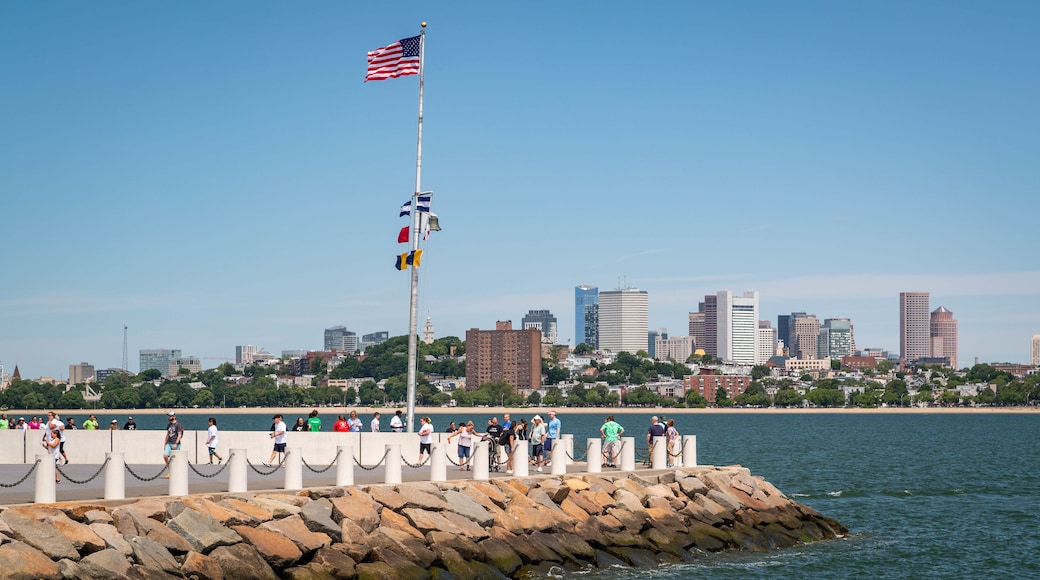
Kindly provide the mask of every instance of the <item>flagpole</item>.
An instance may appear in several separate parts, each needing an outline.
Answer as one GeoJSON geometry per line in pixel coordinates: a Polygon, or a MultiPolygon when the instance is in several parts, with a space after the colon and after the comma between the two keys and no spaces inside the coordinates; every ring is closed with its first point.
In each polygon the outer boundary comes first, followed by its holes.
{"type": "MultiPolygon", "coordinates": [[[[417,376],[417,328],[418,306],[418,267],[414,264],[410,269],[411,274],[408,349],[407,393],[407,408],[406,425],[408,434],[414,432],[414,420],[417,376]]],[[[413,224],[411,239],[411,248],[414,253],[418,248],[420,232],[420,214],[418,206],[418,198],[421,192],[421,174],[424,70],[425,34],[426,22],[422,22],[420,37],[418,117],[417,148],[415,190],[412,197],[411,211],[413,224]]]]}

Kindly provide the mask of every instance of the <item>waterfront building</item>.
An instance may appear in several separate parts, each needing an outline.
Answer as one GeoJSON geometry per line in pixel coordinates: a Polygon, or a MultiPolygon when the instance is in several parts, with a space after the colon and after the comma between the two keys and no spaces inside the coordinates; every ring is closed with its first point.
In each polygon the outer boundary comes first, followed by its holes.
{"type": "Polygon", "coordinates": [[[598,288],[594,286],[583,285],[575,287],[575,345],[584,343],[595,349],[599,349],[598,338],[599,316],[599,295],[598,288]]]}
{"type": "Polygon", "coordinates": [[[752,365],[758,361],[758,345],[757,338],[759,297],[757,291],[748,291],[738,297],[726,289],[717,293],[717,357],[725,362],[752,365]]]}
{"type": "Polygon", "coordinates": [[[69,384],[74,385],[84,383],[90,380],[94,380],[96,376],[95,368],[90,364],[86,362],[82,362],[78,364],[69,364],[69,384]]]}
{"type": "Polygon", "coordinates": [[[556,317],[548,310],[529,310],[528,314],[522,318],[521,325],[523,329],[532,329],[539,330],[543,339],[548,341],[551,345],[558,343],[557,322],[556,317]]]}
{"type": "Polygon", "coordinates": [[[777,355],[777,333],[776,329],[772,328],[769,320],[760,320],[758,323],[756,338],[758,344],[755,365],[764,364],[772,357],[777,355]]]}
{"type": "Polygon", "coordinates": [[[139,351],[139,373],[148,370],[156,370],[165,376],[169,369],[170,363],[173,359],[182,357],[182,353],[180,349],[143,349],[139,351]]]}
{"type": "Polygon", "coordinates": [[[541,332],[535,329],[513,330],[511,321],[497,321],[495,330],[481,330],[474,328],[466,331],[466,385],[469,390],[474,390],[483,384],[496,381],[504,381],[517,390],[525,389],[530,390],[541,388],[541,332]]]}
{"type": "Polygon", "coordinates": [[[648,291],[633,288],[626,288],[599,292],[599,350],[608,350],[613,353],[626,352],[633,354],[647,348],[648,328],[648,291]]]}
{"type": "Polygon", "coordinates": [[[958,321],[953,318],[953,313],[941,305],[930,314],[930,335],[931,357],[935,358],[946,359],[946,364],[954,369],[958,369],[958,321]]]}
{"type": "Polygon", "coordinates": [[[899,296],[900,348],[899,360],[904,363],[912,363],[919,359],[931,356],[930,309],[930,294],[926,292],[901,292],[899,296]]]}
{"type": "Polygon", "coordinates": [[[324,350],[345,352],[353,354],[358,350],[359,345],[356,333],[348,330],[342,326],[336,326],[325,329],[324,334],[324,350]]]}

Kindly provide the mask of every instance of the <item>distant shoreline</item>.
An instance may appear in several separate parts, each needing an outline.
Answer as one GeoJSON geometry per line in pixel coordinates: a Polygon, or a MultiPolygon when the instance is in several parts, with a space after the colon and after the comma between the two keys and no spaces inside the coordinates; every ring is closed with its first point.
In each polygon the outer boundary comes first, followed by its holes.
{"type": "MultiPolygon", "coordinates": [[[[760,414],[857,414],[861,415],[882,414],[1040,414],[1040,406],[1027,407],[945,407],[831,408],[679,408],[668,407],[625,408],[598,407],[557,407],[558,413],[562,416],[568,414],[584,414],[625,415],[638,414],[693,415],[704,414],[727,415],[760,414]]],[[[370,415],[377,411],[384,415],[391,415],[398,409],[405,411],[405,407],[376,407],[310,406],[304,407],[197,408],[101,409],[55,409],[61,415],[81,415],[91,413],[141,415],[161,415],[172,411],[184,415],[212,415],[281,413],[287,416],[304,415],[315,409],[323,416],[347,415],[352,409],[362,415],[370,415]]],[[[479,414],[500,415],[506,413],[521,415],[546,414],[551,407],[416,407],[416,415],[479,414]]],[[[45,415],[47,410],[9,410],[5,411],[9,417],[45,415]]]]}

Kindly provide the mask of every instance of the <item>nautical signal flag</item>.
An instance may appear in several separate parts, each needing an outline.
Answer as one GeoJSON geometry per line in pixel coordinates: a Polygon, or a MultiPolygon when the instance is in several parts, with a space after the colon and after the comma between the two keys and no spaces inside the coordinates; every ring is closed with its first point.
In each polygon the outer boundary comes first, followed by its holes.
{"type": "Polygon", "coordinates": [[[403,226],[400,231],[397,239],[398,243],[404,243],[408,242],[409,238],[409,226],[403,226]]]}
{"type": "Polygon", "coordinates": [[[410,252],[403,253],[397,256],[395,266],[397,270],[403,270],[411,266],[418,268],[420,265],[423,250],[414,250],[410,252]]]}
{"type": "Polygon", "coordinates": [[[421,66],[421,53],[422,35],[401,39],[401,40],[367,53],[368,66],[365,81],[374,80],[382,80],[404,76],[418,74],[421,66]]]}
{"type": "MultiPolygon", "coordinates": [[[[432,199],[432,192],[425,192],[417,196],[416,201],[416,208],[418,212],[430,212],[430,208],[432,199]]],[[[400,209],[399,217],[407,216],[410,215],[411,203],[411,199],[402,205],[400,209]]]]}

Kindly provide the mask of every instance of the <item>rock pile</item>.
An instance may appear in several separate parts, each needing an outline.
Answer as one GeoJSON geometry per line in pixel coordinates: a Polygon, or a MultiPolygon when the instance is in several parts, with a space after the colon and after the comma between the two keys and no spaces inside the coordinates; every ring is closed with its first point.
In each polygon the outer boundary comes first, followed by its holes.
{"type": "Polygon", "coordinates": [[[323,578],[499,578],[548,573],[554,567],[572,570],[614,566],[640,566],[692,560],[700,554],[730,549],[767,550],[842,536],[847,530],[837,522],[787,498],[772,485],[739,466],[689,468],[646,476],[631,474],[591,474],[504,479],[309,489],[297,494],[260,493],[154,498],[105,505],[80,503],[9,507],[0,514],[0,572],[8,579],[111,578],[189,578],[203,580],[258,578],[318,579],[323,578]]]}

